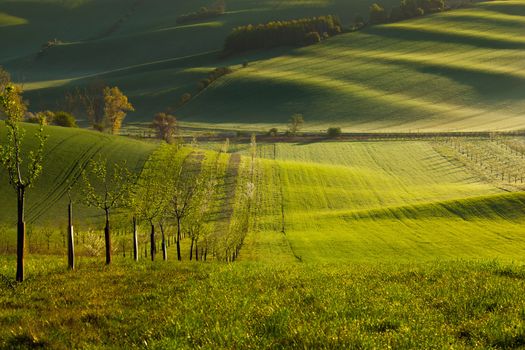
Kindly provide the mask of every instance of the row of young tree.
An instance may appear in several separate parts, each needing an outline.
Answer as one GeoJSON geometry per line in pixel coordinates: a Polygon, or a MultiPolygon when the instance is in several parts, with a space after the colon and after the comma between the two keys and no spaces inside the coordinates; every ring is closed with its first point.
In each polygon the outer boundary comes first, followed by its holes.
{"type": "Polygon", "coordinates": [[[265,24],[240,26],[234,29],[225,40],[224,49],[225,54],[231,54],[256,49],[268,48],[287,45],[303,45],[312,44],[318,42],[323,38],[336,35],[342,32],[342,26],[338,17],[331,15],[315,17],[283,21],[273,21],[265,24]]]}
{"type": "Polygon", "coordinates": [[[488,179],[499,184],[511,185],[524,184],[525,162],[525,144],[521,141],[498,136],[491,136],[489,140],[484,139],[476,140],[456,137],[448,139],[443,143],[453,150],[456,158],[473,170],[488,179]]]}
{"type": "Polygon", "coordinates": [[[382,5],[375,3],[370,6],[369,19],[371,24],[378,24],[403,20],[425,15],[444,11],[446,9],[444,0],[401,0],[400,5],[396,7],[394,7],[388,12],[382,5]]]}
{"type": "MultiPolygon", "coordinates": [[[[140,220],[150,225],[151,258],[155,260],[157,235],[160,228],[163,258],[167,260],[166,223],[175,222],[177,227],[176,240],[178,261],[182,259],[180,242],[183,237],[191,237],[190,259],[206,260],[210,250],[218,259],[235,260],[238,254],[248,228],[249,212],[246,208],[253,195],[253,184],[236,180],[246,176],[236,176],[235,184],[246,188],[233,195],[233,214],[228,216],[229,224],[225,234],[219,234],[211,228],[211,210],[220,179],[224,176],[225,162],[229,141],[219,151],[206,156],[194,147],[183,147],[179,144],[163,144],[148,161],[139,177],[122,164],[109,165],[105,159],[91,160],[82,173],[83,182],[81,186],[71,185],[68,190],[69,199],[68,212],[68,259],[70,268],[74,268],[73,192],[81,193],[82,204],[99,209],[104,215],[104,231],[106,263],[110,265],[112,258],[111,221],[114,214],[131,216],[134,224],[133,236],[134,256],[138,260],[137,224],[140,220]]],[[[27,191],[42,172],[46,139],[43,123],[38,130],[36,137],[38,141],[37,147],[29,152],[21,150],[25,132],[20,126],[26,111],[20,88],[7,81],[0,89],[0,110],[5,118],[7,135],[0,149],[0,160],[17,195],[18,210],[17,241],[17,281],[24,281],[24,266],[26,229],[25,222],[25,200],[27,191]]],[[[255,136],[252,140],[252,146],[255,150],[255,136]]]]}

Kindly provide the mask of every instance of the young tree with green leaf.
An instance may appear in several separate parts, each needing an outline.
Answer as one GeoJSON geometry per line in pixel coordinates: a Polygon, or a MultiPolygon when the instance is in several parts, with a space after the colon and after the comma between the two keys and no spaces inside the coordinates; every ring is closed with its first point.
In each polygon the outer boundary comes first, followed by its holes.
{"type": "Polygon", "coordinates": [[[82,176],[84,181],[83,196],[85,205],[103,210],[105,214],[105,230],[106,264],[111,264],[111,251],[110,216],[113,211],[128,207],[130,204],[131,191],[137,177],[127,168],[125,164],[121,165],[117,164],[113,165],[113,172],[109,171],[107,160],[100,159],[96,160],[90,160],[86,170],[83,171],[82,176]]]}
{"type": "Polygon", "coordinates": [[[6,117],[5,124],[7,131],[7,137],[6,141],[0,148],[0,162],[7,172],[8,178],[11,185],[17,194],[17,213],[18,217],[17,232],[17,263],[16,280],[21,283],[24,279],[24,267],[25,245],[26,230],[25,221],[25,201],[27,189],[31,187],[42,172],[42,166],[44,155],[44,148],[47,137],[43,134],[43,126],[41,125],[36,134],[36,150],[32,150],[25,157],[22,151],[22,142],[24,138],[24,131],[20,128],[19,123],[24,117],[27,110],[26,106],[22,98],[22,89],[11,83],[5,83],[5,85],[0,91],[0,112],[6,117]],[[23,166],[27,163],[27,167],[23,166]]]}
{"type": "Polygon", "coordinates": [[[182,222],[186,219],[199,203],[198,199],[203,188],[202,179],[198,174],[200,170],[199,167],[200,159],[190,156],[177,168],[177,172],[171,183],[171,213],[177,224],[177,235],[176,239],[177,253],[177,257],[180,262],[182,260],[180,243],[182,230],[182,222]]]}
{"type": "MultiPolygon", "coordinates": [[[[135,186],[132,198],[132,209],[135,216],[149,223],[150,227],[151,256],[152,262],[155,258],[156,253],[155,230],[155,223],[159,221],[159,226],[167,214],[170,197],[170,183],[169,178],[173,166],[173,162],[170,156],[177,152],[174,146],[164,145],[147,162],[135,186]]],[[[163,256],[166,258],[165,238],[163,233],[163,256]]]]}

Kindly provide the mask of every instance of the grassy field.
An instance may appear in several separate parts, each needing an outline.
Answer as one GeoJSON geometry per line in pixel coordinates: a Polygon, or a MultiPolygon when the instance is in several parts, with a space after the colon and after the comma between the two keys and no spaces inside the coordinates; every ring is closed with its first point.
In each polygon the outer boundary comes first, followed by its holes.
{"type": "MultiPolygon", "coordinates": [[[[73,199],[77,200],[81,199],[81,172],[91,159],[107,159],[110,164],[126,162],[127,166],[136,173],[140,173],[144,162],[155,149],[156,145],[84,130],[55,127],[45,127],[45,132],[49,137],[45,147],[45,161],[43,165],[43,174],[28,192],[26,215],[27,224],[49,225],[56,226],[67,222],[67,190],[70,183],[75,183],[72,191],[73,199]]],[[[16,224],[16,192],[10,187],[5,171],[0,171],[0,192],[2,196],[0,203],[0,224],[16,224]]],[[[26,131],[26,138],[22,148],[27,152],[35,148],[34,134],[38,129],[33,125],[25,125],[26,131]]],[[[76,213],[77,219],[88,222],[95,213],[84,207],[76,213]]],[[[0,123],[0,140],[5,141],[5,125],[0,123]]]]}
{"type": "MultiPolygon", "coordinates": [[[[333,349],[337,348],[368,349],[383,348],[410,349],[453,348],[458,349],[519,348],[525,345],[524,270],[521,266],[492,263],[455,262],[423,264],[352,264],[346,265],[237,263],[233,264],[203,264],[118,261],[109,268],[88,259],[81,260],[78,271],[66,273],[62,259],[46,257],[32,257],[29,263],[30,280],[13,288],[0,283],[0,346],[7,349],[20,348],[128,348],[169,349],[198,348],[333,349]]],[[[0,257],[0,273],[12,273],[13,260],[0,257]]]]}
{"type": "Polygon", "coordinates": [[[525,125],[522,115],[524,91],[523,18],[525,7],[523,1],[492,1],[474,4],[469,8],[386,25],[374,26],[359,32],[338,36],[321,44],[284,53],[277,57],[257,62],[222,79],[183,108],[181,113],[194,121],[213,121],[233,125],[266,128],[284,125],[293,113],[302,113],[306,121],[305,128],[312,131],[325,129],[330,126],[339,126],[348,131],[422,131],[495,130],[523,129],[525,125]]]}
{"type": "MultiPolygon", "coordinates": [[[[518,192],[508,192],[444,151],[442,142],[433,140],[415,141],[375,141],[261,144],[257,152],[255,209],[251,211],[251,228],[236,263],[187,261],[188,239],[183,239],[183,263],[175,262],[173,246],[168,248],[169,260],[152,262],[142,256],[136,264],[128,253],[125,259],[116,243],[115,264],[104,268],[102,258],[78,254],[76,272],[67,272],[64,248],[51,250],[55,255],[30,254],[27,259],[27,281],[19,285],[9,282],[15,270],[14,255],[2,253],[0,260],[0,348],[102,348],[123,347],[164,349],[197,348],[444,348],[518,348],[525,344],[523,285],[525,274],[523,268],[525,196],[518,192]]],[[[113,160],[127,159],[139,169],[156,146],[84,131],[50,128],[53,153],[62,157],[48,159],[48,171],[57,175],[46,177],[34,193],[44,196],[68,173],[61,170],[65,167],[76,169],[93,143],[110,154],[113,160]]],[[[219,155],[219,173],[224,175],[215,199],[217,210],[231,211],[235,221],[236,199],[249,179],[248,145],[231,145],[229,154],[219,155]]],[[[229,220],[218,217],[215,230],[227,233],[229,220]]],[[[214,162],[213,152],[194,150],[210,164],[214,162]]],[[[113,238],[120,243],[132,239],[130,230],[113,238]]],[[[81,254],[85,229],[76,230],[81,254]]],[[[499,143],[494,148],[514,155],[499,143]]],[[[103,233],[97,231],[86,240],[94,240],[103,233]]],[[[147,247],[141,238],[140,251],[147,247]]],[[[217,149],[215,144],[200,146],[217,149]]],[[[167,225],[168,235],[174,229],[167,225]]]]}
{"type": "MultiPolygon", "coordinates": [[[[193,143],[181,148],[77,129],[46,127],[47,141],[43,175],[27,195],[27,234],[26,281],[15,284],[15,192],[10,188],[4,171],[0,170],[0,349],[52,348],[245,349],[341,349],[504,349],[525,347],[525,249],[524,138],[506,136],[338,141],[259,143],[254,162],[248,143],[193,143]],[[179,177],[177,164],[190,165],[195,178],[215,185],[207,191],[199,242],[201,261],[188,261],[193,247],[187,221],[182,221],[182,262],[176,261],[174,238],[177,226],[171,218],[163,222],[162,234],[167,236],[167,261],[149,261],[149,223],[139,223],[139,262],[132,261],[130,212],[112,221],[113,265],[104,266],[101,213],[82,206],[79,178],[89,160],[105,156],[110,164],[125,162],[143,183],[155,183],[179,177]],[[75,183],[73,190],[77,262],[75,271],[67,271],[65,229],[68,183],[75,183]]],[[[176,114],[191,131],[283,128],[291,114],[302,113],[306,120],[305,131],[317,131],[339,126],[345,131],[524,130],[525,0],[480,2],[466,8],[344,34],[307,48],[284,48],[225,58],[219,56],[224,37],[237,25],[323,14],[337,14],[347,26],[357,14],[366,15],[370,0],[227,0],[227,13],[209,21],[175,25],[176,16],[211,5],[212,1],[128,0],[0,0],[0,35],[7,50],[0,50],[0,61],[24,87],[33,109],[54,108],[64,92],[99,80],[121,87],[137,108],[124,132],[140,134],[154,113],[176,105],[182,92],[196,93],[196,83],[217,66],[231,66],[235,72],[216,81],[176,114]],[[42,44],[56,38],[57,44],[41,52],[42,44]]],[[[27,132],[24,153],[35,147],[35,125],[23,125],[27,132]]],[[[5,142],[5,125],[0,122],[0,142],[5,142]]],[[[143,187],[145,201],[156,194],[143,187]]],[[[198,211],[186,220],[199,219],[198,211]]],[[[387,0],[387,8],[398,0],[387,0]]]]}
{"type": "Polygon", "coordinates": [[[397,261],[422,261],[438,259],[500,259],[506,261],[521,260],[525,242],[522,232],[524,222],[525,196],[519,193],[509,193],[500,189],[497,184],[488,183],[453,159],[442,156],[430,141],[387,141],[383,142],[363,142],[263,145],[260,150],[262,157],[260,164],[264,181],[258,185],[260,196],[257,217],[257,228],[249,237],[243,256],[247,259],[273,260],[278,257],[314,262],[397,261]]]}

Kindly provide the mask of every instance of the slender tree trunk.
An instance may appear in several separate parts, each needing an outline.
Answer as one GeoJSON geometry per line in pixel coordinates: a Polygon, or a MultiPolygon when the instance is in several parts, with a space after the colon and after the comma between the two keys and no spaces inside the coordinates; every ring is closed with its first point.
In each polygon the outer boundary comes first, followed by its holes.
{"type": "Polygon", "coordinates": [[[109,212],[110,211],[106,210],[106,216],[105,233],[106,253],[106,263],[107,265],[111,264],[111,244],[110,229],[109,212]]]}
{"type": "Polygon", "coordinates": [[[25,191],[25,187],[18,187],[17,192],[18,215],[17,236],[17,264],[16,281],[21,283],[24,279],[24,266],[25,244],[26,228],[24,220],[24,213],[25,191]]]}
{"type": "Polygon", "coordinates": [[[199,261],[199,257],[198,244],[198,239],[196,239],[195,242],[195,257],[196,261],[199,261]]]}
{"type": "Polygon", "coordinates": [[[192,261],[193,255],[194,239],[192,236],[190,250],[189,260],[192,261]]]}
{"type": "Polygon", "coordinates": [[[176,242],[177,248],[177,255],[178,261],[182,261],[181,252],[180,242],[181,238],[181,231],[180,218],[177,218],[177,238],[176,242]]]}
{"type": "Polygon", "coordinates": [[[135,215],[133,218],[133,252],[134,260],[137,261],[139,260],[139,252],[138,241],[137,222],[135,215]]]}
{"type": "Polygon", "coordinates": [[[162,224],[160,224],[160,227],[162,235],[162,246],[163,260],[166,261],[167,261],[167,244],[166,242],[164,229],[162,224]]]}
{"type": "Polygon", "coordinates": [[[73,205],[71,201],[70,200],[68,207],[68,265],[69,269],[73,270],[75,267],[75,263],[74,242],[74,238],[73,217],[73,205]]]}
{"type": "Polygon", "coordinates": [[[154,261],[156,253],[157,248],[156,250],[155,233],[155,228],[153,223],[151,223],[151,232],[150,236],[151,246],[151,260],[154,261]]]}

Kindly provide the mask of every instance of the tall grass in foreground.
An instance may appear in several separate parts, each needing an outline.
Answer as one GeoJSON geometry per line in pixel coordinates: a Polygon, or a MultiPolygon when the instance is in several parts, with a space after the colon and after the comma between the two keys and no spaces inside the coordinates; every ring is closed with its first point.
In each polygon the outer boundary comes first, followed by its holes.
{"type": "MultiPolygon", "coordinates": [[[[32,257],[28,264],[29,278],[26,283],[11,287],[2,283],[0,287],[0,347],[99,348],[289,348],[505,348],[525,346],[525,268],[520,265],[505,265],[495,262],[472,262],[458,261],[417,264],[363,264],[343,266],[334,265],[237,263],[233,264],[205,264],[150,262],[133,263],[117,260],[114,266],[108,267],[87,259],[80,259],[78,271],[66,272],[64,259],[45,257],[32,257]]],[[[1,257],[0,273],[10,275],[13,265],[11,258],[1,257]]]]}

